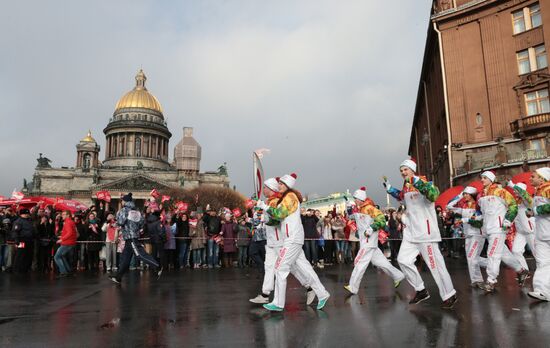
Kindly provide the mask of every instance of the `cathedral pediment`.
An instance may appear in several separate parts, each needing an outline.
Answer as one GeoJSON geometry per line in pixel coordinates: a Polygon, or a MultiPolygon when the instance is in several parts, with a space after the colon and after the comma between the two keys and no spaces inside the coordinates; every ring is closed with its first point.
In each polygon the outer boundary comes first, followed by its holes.
{"type": "Polygon", "coordinates": [[[172,186],[164,182],[155,179],[147,175],[143,174],[133,174],[108,183],[102,184],[97,186],[92,189],[97,190],[107,190],[130,191],[140,191],[156,189],[167,189],[172,188],[172,186]]]}

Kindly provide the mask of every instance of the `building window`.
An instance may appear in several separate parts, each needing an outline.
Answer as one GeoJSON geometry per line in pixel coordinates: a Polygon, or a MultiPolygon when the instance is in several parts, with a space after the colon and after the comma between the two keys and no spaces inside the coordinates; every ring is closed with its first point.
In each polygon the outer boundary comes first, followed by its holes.
{"type": "Polygon", "coordinates": [[[517,53],[518,68],[519,74],[520,75],[522,75],[530,72],[531,70],[529,58],[529,50],[525,50],[517,53]]]}
{"type": "Polygon", "coordinates": [[[538,70],[544,68],[548,66],[547,61],[547,57],[545,48],[544,43],[543,45],[536,46],[533,50],[534,52],[536,64],[536,70],[538,70]]]}
{"type": "Polygon", "coordinates": [[[536,139],[534,140],[530,140],[530,148],[531,150],[540,151],[545,149],[544,139],[536,139]]]}
{"type": "Polygon", "coordinates": [[[540,5],[537,3],[530,6],[514,12],[512,14],[513,29],[513,33],[516,34],[538,27],[542,25],[542,21],[540,9],[540,5]]]}
{"type": "Polygon", "coordinates": [[[120,144],[120,150],[119,154],[120,156],[124,156],[125,151],[123,150],[125,150],[125,146],[126,142],[124,136],[122,139],[121,137],[120,144]]]}
{"type": "Polygon", "coordinates": [[[522,10],[517,11],[512,13],[513,23],[513,33],[515,34],[520,33],[526,30],[526,29],[523,10],[522,10]]]}
{"type": "Polygon", "coordinates": [[[550,104],[548,96],[548,89],[539,90],[525,94],[525,98],[526,106],[527,116],[550,112],[550,104]]]}
{"type": "Polygon", "coordinates": [[[135,156],[140,157],[141,155],[141,138],[137,137],[135,140],[135,156]]]}
{"type": "Polygon", "coordinates": [[[532,29],[538,27],[542,25],[542,21],[541,17],[540,6],[539,4],[535,4],[529,7],[528,6],[530,17],[532,29]]]}
{"type": "Polygon", "coordinates": [[[518,65],[518,69],[519,75],[522,75],[534,71],[548,67],[547,61],[547,57],[545,48],[544,44],[538,46],[527,49],[516,53],[518,65]]]}
{"type": "Polygon", "coordinates": [[[83,157],[83,168],[85,169],[89,169],[91,165],[91,155],[89,153],[85,153],[83,157]]]}

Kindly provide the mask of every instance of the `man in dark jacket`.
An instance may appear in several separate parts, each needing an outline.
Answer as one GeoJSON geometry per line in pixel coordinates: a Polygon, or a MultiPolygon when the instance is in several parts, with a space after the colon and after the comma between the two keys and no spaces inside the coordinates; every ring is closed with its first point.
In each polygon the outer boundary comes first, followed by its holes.
{"type": "Polygon", "coordinates": [[[208,237],[207,244],[207,250],[209,269],[214,267],[219,268],[218,260],[219,254],[219,246],[216,240],[219,236],[221,229],[221,218],[217,215],[215,210],[211,209],[207,209],[207,214],[203,218],[205,225],[206,229],[206,233],[208,237]]]}
{"type": "Polygon", "coordinates": [[[182,269],[188,265],[188,258],[190,241],[189,236],[189,223],[187,214],[183,213],[178,215],[176,222],[177,226],[177,235],[175,236],[182,238],[177,240],[178,252],[178,264],[180,269],[182,269]]]}
{"type": "Polygon", "coordinates": [[[129,193],[122,198],[124,205],[122,209],[117,213],[116,218],[117,224],[121,229],[122,236],[125,242],[125,245],[121,257],[120,265],[117,274],[109,277],[109,279],[118,284],[120,284],[122,277],[129,269],[132,256],[133,255],[139,260],[157,269],[157,274],[159,278],[162,273],[162,268],[156,260],[144,250],[144,247],[138,239],[144,226],[144,219],[142,214],[136,207],[133,201],[132,193],[129,193]]]}
{"type": "Polygon", "coordinates": [[[21,209],[18,219],[13,223],[12,231],[14,232],[16,247],[15,265],[14,270],[19,273],[24,273],[28,272],[32,264],[33,256],[33,249],[34,239],[36,235],[36,231],[28,209],[21,209]]]}
{"type": "Polygon", "coordinates": [[[160,263],[164,258],[164,244],[166,240],[166,232],[164,228],[160,219],[160,212],[156,211],[147,217],[146,223],[152,249],[151,255],[160,263]]]}
{"type": "Polygon", "coordinates": [[[306,257],[311,264],[315,266],[317,263],[317,239],[319,238],[319,234],[317,230],[317,224],[319,220],[317,216],[313,214],[313,209],[308,209],[305,215],[301,216],[304,230],[304,238],[305,236],[304,245],[304,250],[306,257]]]}

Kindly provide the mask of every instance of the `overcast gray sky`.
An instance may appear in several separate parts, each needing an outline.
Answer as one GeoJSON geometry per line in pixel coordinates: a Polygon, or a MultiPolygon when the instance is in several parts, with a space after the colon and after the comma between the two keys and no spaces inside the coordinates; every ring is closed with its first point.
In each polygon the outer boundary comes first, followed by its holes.
{"type": "Polygon", "coordinates": [[[385,174],[398,183],[398,166],[406,155],[430,11],[431,0],[261,1],[96,1],[4,1],[0,13],[0,79],[2,135],[0,139],[0,194],[9,195],[14,187],[21,188],[23,178],[31,179],[39,152],[43,152],[57,166],[75,166],[76,145],[89,128],[102,147],[102,160],[105,139],[102,132],[113,112],[117,100],[134,86],[135,73],[142,66],[148,78],[147,87],[161,102],[172,134],[169,154],[182,136],[182,126],[195,127],[195,137],[203,147],[202,170],[214,170],[226,160],[232,185],[245,194],[252,192],[251,152],[263,146],[273,151],[263,159],[266,174],[272,176],[294,171],[299,175],[297,187],[305,193],[325,194],[366,185],[372,197],[379,201],[384,199],[380,179],[385,174]]]}

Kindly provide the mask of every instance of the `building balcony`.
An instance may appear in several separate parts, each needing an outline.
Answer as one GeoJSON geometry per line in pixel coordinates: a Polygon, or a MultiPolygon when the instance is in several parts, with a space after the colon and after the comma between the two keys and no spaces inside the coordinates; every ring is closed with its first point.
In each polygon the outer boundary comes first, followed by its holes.
{"type": "Polygon", "coordinates": [[[510,123],[511,130],[512,134],[516,135],[520,135],[532,132],[535,132],[546,129],[546,130],[550,129],[550,113],[544,113],[524,117],[510,123]]]}
{"type": "Polygon", "coordinates": [[[545,148],[540,150],[530,149],[529,150],[517,151],[508,151],[505,161],[500,161],[496,158],[477,158],[477,156],[472,156],[469,162],[459,167],[455,168],[455,175],[458,177],[478,172],[489,169],[495,169],[501,167],[517,166],[528,163],[527,164],[543,162],[548,160],[548,153],[545,148]]]}

